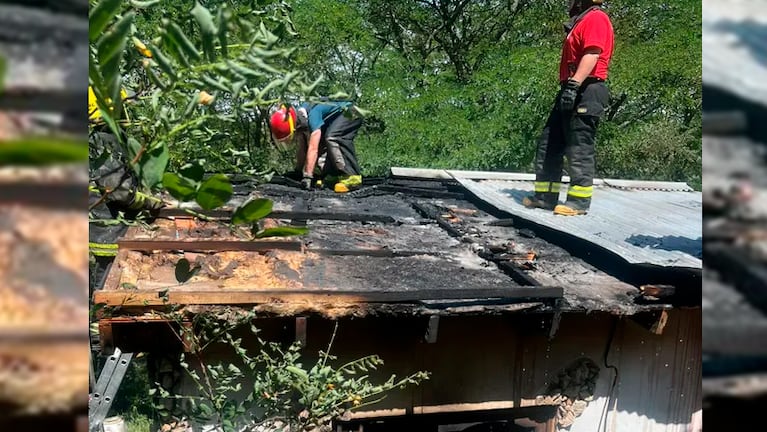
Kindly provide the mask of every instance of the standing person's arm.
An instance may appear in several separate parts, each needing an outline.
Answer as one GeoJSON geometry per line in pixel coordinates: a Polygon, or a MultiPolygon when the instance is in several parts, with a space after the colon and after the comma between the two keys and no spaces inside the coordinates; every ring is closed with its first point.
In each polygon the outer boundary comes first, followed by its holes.
{"type": "Polygon", "coordinates": [[[586,50],[578,65],[576,73],[570,78],[580,84],[585,80],[594,69],[597,63],[602,50],[602,49],[595,47],[588,47],[586,50]]]}

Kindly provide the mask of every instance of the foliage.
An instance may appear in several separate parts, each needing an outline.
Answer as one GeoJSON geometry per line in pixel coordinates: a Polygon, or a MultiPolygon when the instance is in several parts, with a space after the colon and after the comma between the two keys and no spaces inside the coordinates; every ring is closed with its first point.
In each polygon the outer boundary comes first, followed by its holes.
{"type": "MultiPolygon", "coordinates": [[[[192,350],[181,357],[181,365],[195,384],[200,395],[174,395],[158,386],[151,392],[165,399],[184,400],[183,414],[200,424],[211,425],[225,432],[231,431],[252,430],[258,426],[273,430],[307,431],[328,429],[331,421],[347,412],[382,400],[387,392],[413,384],[418,384],[429,377],[429,373],[419,372],[399,379],[393,374],[384,383],[374,384],[369,375],[383,365],[383,360],[375,354],[342,364],[333,365],[337,358],[330,353],[337,326],[327,350],[319,352],[317,360],[310,366],[304,366],[301,343],[295,342],[287,347],[273,342],[267,342],[258,337],[258,330],[251,323],[250,333],[259,343],[256,353],[243,347],[242,337],[237,337],[234,331],[251,322],[254,317],[254,313],[242,313],[237,319],[221,320],[204,314],[195,316],[192,328],[181,325],[178,335],[192,350]],[[207,349],[220,343],[230,348],[238,359],[237,363],[224,363],[208,364],[203,360],[207,349]],[[247,376],[254,380],[253,388],[243,388],[242,383],[247,376]]],[[[157,408],[164,412],[166,406],[160,402],[157,408]]],[[[165,316],[178,318],[178,314],[169,314],[165,316]]]]}
{"type": "MultiPolygon", "coordinates": [[[[131,104],[132,119],[122,125],[128,136],[123,143],[131,165],[145,187],[155,190],[160,189],[167,178],[172,189],[182,183],[196,190],[195,197],[200,205],[213,205],[218,201],[211,196],[223,197],[225,193],[218,181],[203,186],[197,177],[190,178],[178,171],[173,178],[165,176],[167,167],[180,169],[188,163],[201,163],[197,160],[188,161],[189,154],[220,158],[224,153],[216,144],[227,137],[228,124],[265,118],[268,108],[288,94],[309,94],[317,82],[309,82],[302,72],[287,69],[285,60],[293,50],[279,46],[282,34],[289,33],[291,25],[286,13],[287,5],[280,1],[259,2],[271,8],[251,10],[246,16],[236,13],[225,3],[210,9],[197,2],[186,14],[186,22],[194,23],[194,32],[184,31],[179,23],[161,17],[151,33],[143,35],[134,31],[137,14],[149,15],[148,10],[132,8],[121,12],[119,1],[103,0],[92,10],[91,40],[92,44],[90,82],[99,100],[99,107],[106,123],[113,131],[118,130],[116,113],[122,113],[120,90],[125,84],[138,94],[131,104]],[[101,17],[118,16],[112,26],[101,17]],[[243,43],[231,43],[236,35],[243,43]]],[[[187,198],[193,193],[186,191],[182,195],[187,198]]],[[[263,136],[263,127],[255,130],[263,136]]]]}
{"type": "MultiPolygon", "coordinates": [[[[116,135],[130,166],[144,188],[155,191],[164,190],[179,201],[194,201],[205,211],[225,205],[233,193],[230,181],[225,174],[205,175],[212,170],[203,158],[180,162],[176,157],[177,172],[168,171],[172,147],[175,155],[200,154],[188,147],[208,142],[220,134],[221,128],[211,128],[208,122],[214,120],[220,125],[244,115],[263,112],[286,92],[310,93],[314,84],[306,85],[300,73],[281,69],[270,63],[288,55],[290,50],[277,47],[280,36],[267,28],[266,23],[276,24],[281,34],[289,31],[290,20],[285,13],[286,3],[277,1],[265,2],[274,5],[269,16],[265,10],[254,10],[245,16],[236,15],[224,4],[212,12],[198,1],[188,13],[195,25],[194,36],[188,36],[175,21],[164,18],[158,35],[145,43],[135,31],[134,22],[140,11],[147,12],[156,2],[131,2],[126,9],[120,1],[102,0],[95,3],[89,14],[90,65],[89,82],[95,94],[103,123],[116,135]],[[137,94],[133,109],[136,116],[123,118],[123,95],[126,80],[137,94]],[[248,39],[248,43],[231,45],[228,38],[231,33],[248,39]]],[[[234,224],[252,225],[254,237],[303,234],[306,229],[286,227],[279,231],[259,231],[257,221],[269,213],[252,210],[267,205],[250,203],[235,211],[234,224]]]]}
{"type": "MultiPolygon", "coordinates": [[[[299,66],[334,74],[335,86],[355,90],[358,102],[373,112],[356,142],[360,161],[365,175],[384,175],[393,165],[444,168],[521,171],[530,173],[536,144],[556,92],[558,66],[566,4],[559,2],[541,1],[497,2],[431,2],[359,0],[296,0],[294,20],[301,41],[316,51],[310,56],[296,58],[299,66]],[[492,32],[472,32],[487,19],[499,32],[495,38],[492,32]],[[333,54],[333,50],[356,59],[355,68],[348,67],[349,61],[333,54]],[[453,59],[454,51],[465,59],[466,67],[457,66],[453,59]],[[450,39],[461,29],[470,30],[463,38],[450,39]],[[485,8],[502,7],[490,18],[485,8]],[[463,43],[461,50],[449,48],[456,43],[463,43]]],[[[597,138],[599,176],[687,181],[698,185],[701,165],[695,163],[695,154],[700,154],[701,66],[701,4],[692,0],[651,0],[640,2],[607,2],[616,33],[615,53],[608,83],[614,100],[597,138]],[[642,131],[663,130],[653,137],[670,141],[657,142],[652,148],[660,151],[657,158],[640,157],[635,152],[650,151],[642,131]]]]}

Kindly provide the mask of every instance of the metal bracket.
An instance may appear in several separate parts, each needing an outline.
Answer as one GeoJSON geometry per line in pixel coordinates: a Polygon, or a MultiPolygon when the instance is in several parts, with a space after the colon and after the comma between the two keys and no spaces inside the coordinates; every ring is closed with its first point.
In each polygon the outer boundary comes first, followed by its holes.
{"type": "Polygon", "coordinates": [[[102,423],[106,416],[110,408],[116,393],[120,386],[134,353],[122,353],[119,348],[115,348],[114,353],[108,358],[107,362],[102,370],[95,388],[93,392],[90,396],[88,421],[91,432],[99,431],[102,423]]]}

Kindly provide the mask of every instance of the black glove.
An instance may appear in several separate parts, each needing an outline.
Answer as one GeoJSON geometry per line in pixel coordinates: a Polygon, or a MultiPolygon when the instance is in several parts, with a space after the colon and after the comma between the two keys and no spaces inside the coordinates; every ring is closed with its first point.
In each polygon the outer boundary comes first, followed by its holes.
{"type": "Polygon", "coordinates": [[[304,176],[302,180],[301,181],[301,185],[302,189],[307,190],[311,190],[312,186],[312,182],[313,178],[312,177],[304,176]]]}
{"type": "Polygon", "coordinates": [[[303,175],[301,171],[299,170],[294,170],[292,171],[286,172],[283,176],[286,178],[296,181],[301,181],[303,175]]]}
{"type": "Polygon", "coordinates": [[[570,78],[566,83],[560,95],[559,102],[559,109],[564,112],[572,111],[575,107],[575,100],[577,96],[578,91],[580,87],[580,83],[570,78]]]}

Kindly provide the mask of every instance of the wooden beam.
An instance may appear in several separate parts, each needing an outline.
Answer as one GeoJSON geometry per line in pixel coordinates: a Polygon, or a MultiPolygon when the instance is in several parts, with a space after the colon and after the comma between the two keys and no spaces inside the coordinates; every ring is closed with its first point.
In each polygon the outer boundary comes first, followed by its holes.
{"type": "Polygon", "coordinates": [[[252,290],[244,291],[222,290],[200,291],[180,291],[166,290],[154,291],[134,290],[96,291],[93,296],[94,304],[103,304],[110,306],[138,307],[143,306],[162,306],[168,304],[201,305],[233,305],[275,303],[297,303],[301,304],[312,303],[411,303],[429,300],[477,299],[494,298],[510,300],[561,298],[564,290],[560,287],[510,287],[506,288],[471,289],[444,289],[401,291],[286,290],[252,290]],[[163,291],[167,292],[167,302],[161,295],[163,291]]]}
{"type": "Polygon", "coordinates": [[[420,255],[439,256],[444,255],[440,252],[422,251],[394,250],[386,248],[364,249],[365,248],[353,249],[335,249],[313,248],[307,248],[305,252],[311,252],[319,255],[338,256],[358,256],[381,257],[408,257],[420,255]]]}
{"type": "Polygon", "coordinates": [[[66,112],[75,110],[82,106],[83,90],[75,89],[48,89],[44,90],[32,88],[7,88],[0,96],[0,110],[25,111],[56,112],[66,112]]]}
{"type": "MultiPolygon", "coordinates": [[[[395,223],[396,219],[392,216],[381,214],[363,214],[327,212],[295,211],[289,210],[274,210],[266,217],[276,219],[305,220],[330,220],[356,222],[370,222],[395,223]]],[[[165,208],[158,211],[158,216],[166,218],[173,217],[194,217],[183,209],[177,208],[165,208]]],[[[212,218],[231,219],[233,211],[229,210],[216,210],[208,211],[195,209],[196,212],[212,218]]]]}
{"type": "Polygon", "coordinates": [[[145,251],[160,250],[208,251],[259,251],[284,250],[301,251],[303,244],[301,241],[266,241],[256,240],[252,241],[238,240],[202,240],[198,239],[188,240],[148,240],[122,239],[117,241],[120,249],[145,251]]]}

